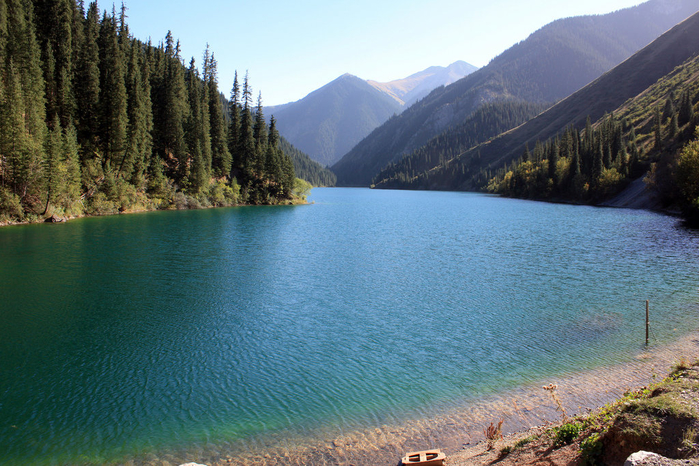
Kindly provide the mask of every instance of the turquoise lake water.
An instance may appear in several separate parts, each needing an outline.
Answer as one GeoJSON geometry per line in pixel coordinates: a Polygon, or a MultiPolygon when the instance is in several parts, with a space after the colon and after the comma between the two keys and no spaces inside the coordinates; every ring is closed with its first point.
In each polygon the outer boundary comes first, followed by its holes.
{"type": "Polygon", "coordinates": [[[220,445],[243,450],[279,438],[347,431],[416,418],[557,374],[565,374],[629,360],[643,344],[645,299],[652,300],[654,342],[668,342],[698,327],[699,235],[683,228],[677,219],[647,212],[537,203],[464,193],[378,191],[365,189],[313,189],[311,206],[253,207],[139,214],[74,220],[66,224],[7,227],[0,230],[0,464],[98,464],[156,457],[168,451],[195,451],[220,445]]]}

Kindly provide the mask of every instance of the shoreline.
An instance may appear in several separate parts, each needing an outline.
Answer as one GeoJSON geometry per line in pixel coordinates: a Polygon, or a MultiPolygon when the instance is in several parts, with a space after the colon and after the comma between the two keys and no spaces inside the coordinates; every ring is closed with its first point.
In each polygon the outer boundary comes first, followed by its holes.
{"type": "Polygon", "coordinates": [[[15,226],[68,223],[70,221],[78,219],[87,218],[109,217],[116,216],[134,214],[141,214],[154,212],[177,211],[200,210],[240,207],[269,207],[286,206],[309,205],[313,203],[303,199],[291,199],[284,203],[274,204],[241,204],[221,206],[211,206],[191,207],[183,209],[175,208],[158,209],[160,208],[148,209],[149,208],[120,211],[112,213],[91,215],[87,214],[75,216],[66,216],[62,217],[55,214],[49,215],[41,220],[16,222],[0,222],[0,228],[15,226]],[[52,221],[50,220],[55,217],[61,220],[52,221]]]}
{"type": "MultiPolygon", "coordinates": [[[[503,419],[503,435],[516,438],[529,431],[559,422],[562,417],[549,393],[542,389],[542,385],[553,383],[558,385],[557,394],[569,418],[595,410],[619,398],[627,391],[640,388],[665,377],[674,363],[684,358],[692,360],[699,357],[699,328],[695,330],[673,342],[637,351],[633,360],[609,366],[546,379],[458,406],[432,417],[407,421],[401,424],[375,426],[336,435],[322,436],[320,432],[312,432],[308,438],[282,438],[263,446],[253,446],[246,442],[203,448],[197,451],[172,451],[160,457],[136,462],[129,464],[180,464],[194,462],[212,466],[235,465],[241,466],[302,465],[397,465],[405,452],[435,448],[439,448],[447,454],[447,464],[454,466],[481,464],[488,458],[483,433],[484,428],[503,419]]],[[[500,441],[493,452],[497,452],[505,443],[500,441]]]]}

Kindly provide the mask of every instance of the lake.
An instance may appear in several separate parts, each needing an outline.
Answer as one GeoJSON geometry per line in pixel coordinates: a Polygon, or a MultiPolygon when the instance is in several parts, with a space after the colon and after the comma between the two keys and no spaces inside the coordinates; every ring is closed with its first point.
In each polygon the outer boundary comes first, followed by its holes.
{"type": "Polygon", "coordinates": [[[0,463],[9,465],[139,463],[243,456],[253,451],[277,465],[275,446],[328,441],[351,432],[423,419],[540,380],[631,361],[643,348],[645,299],[652,301],[652,343],[663,345],[699,328],[697,285],[699,277],[699,236],[673,218],[648,212],[539,203],[468,193],[315,188],[307,206],[250,207],[136,214],[74,220],[66,224],[15,226],[0,229],[0,463]]]}

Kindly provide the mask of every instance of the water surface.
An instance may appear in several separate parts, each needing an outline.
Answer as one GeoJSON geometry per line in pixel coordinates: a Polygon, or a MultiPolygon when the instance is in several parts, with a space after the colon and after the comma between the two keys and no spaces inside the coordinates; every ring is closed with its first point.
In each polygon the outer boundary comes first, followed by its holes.
{"type": "Polygon", "coordinates": [[[670,342],[699,327],[696,284],[699,277],[699,237],[671,218],[647,212],[536,203],[463,193],[376,191],[361,189],[313,189],[313,206],[253,207],[139,214],[75,220],[63,225],[31,225],[0,229],[0,464],[63,464],[144,461],[175,451],[184,458],[203,449],[235,454],[289,439],[322,437],[425,417],[554,375],[563,375],[631,360],[643,345],[645,300],[651,299],[654,343],[670,342]]]}

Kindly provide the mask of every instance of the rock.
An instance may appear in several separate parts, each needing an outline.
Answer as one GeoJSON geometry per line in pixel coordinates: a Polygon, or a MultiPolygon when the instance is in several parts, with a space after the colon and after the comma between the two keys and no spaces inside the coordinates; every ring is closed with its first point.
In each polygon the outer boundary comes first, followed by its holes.
{"type": "Polygon", "coordinates": [[[179,466],[207,466],[198,463],[190,462],[191,463],[186,463],[179,466]]]}
{"type": "Polygon", "coordinates": [[[60,223],[65,222],[68,220],[66,218],[60,217],[54,214],[54,215],[51,216],[45,219],[45,223],[60,223]]]}
{"type": "Polygon", "coordinates": [[[686,465],[695,465],[699,463],[696,459],[688,460],[676,460],[667,458],[655,453],[644,451],[639,451],[629,456],[623,466],[663,466],[686,465]]]}

